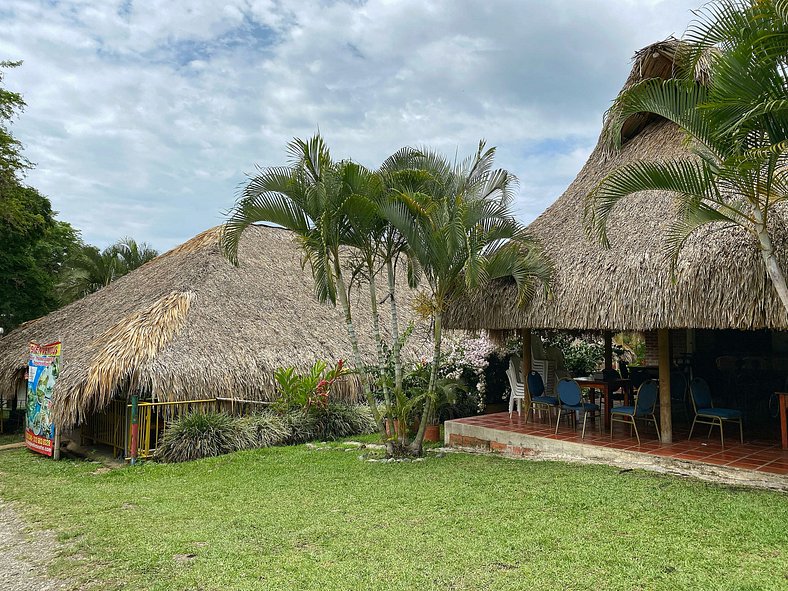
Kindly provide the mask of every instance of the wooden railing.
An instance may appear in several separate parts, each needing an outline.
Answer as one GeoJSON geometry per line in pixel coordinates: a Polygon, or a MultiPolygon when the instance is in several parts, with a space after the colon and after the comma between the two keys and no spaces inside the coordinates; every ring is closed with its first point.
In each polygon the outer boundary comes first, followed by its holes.
{"type": "MultiPolygon", "coordinates": [[[[217,399],[205,399],[203,400],[168,402],[140,402],[138,406],[139,410],[139,438],[137,458],[142,459],[151,457],[162,440],[170,423],[184,414],[197,411],[202,412],[217,410],[217,399]]],[[[130,453],[126,453],[126,460],[130,459],[130,453]]],[[[130,416],[131,405],[128,405],[128,412],[130,416]]]]}
{"type": "MultiPolygon", "coordinates": [[[[138,406],[139,414],[139,437],[137,458],[143,459],[152,457],[172,421],[189,412],[203,412],[217,410],[217,399],[200,400],[169,402],[140,402],[138,406]]],[[[81,428],[81,440],[107,445],[113,447],[113,455],[117,456],[122,452],[126,460],[130,459],[131,405],[125,400],[113,400],[104,412],[92,414],[81,428]]]]}
{"type": "Polygon", "coordinates": [[[113,447],[113,456],[117,456],[121,452],[125,452],[127,447],[128,419],[126,412],[126,400],[113,400],[103,412],[92,414],[81,427],[81,437],[83,444],[88,441],[113,447]]]}

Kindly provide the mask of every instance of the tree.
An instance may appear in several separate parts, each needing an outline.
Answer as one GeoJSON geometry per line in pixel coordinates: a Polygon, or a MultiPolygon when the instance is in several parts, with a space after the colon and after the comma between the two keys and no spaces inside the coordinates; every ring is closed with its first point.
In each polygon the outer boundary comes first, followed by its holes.
{"type": "MultiPolygon", "coordinates": [[[[351,342],[355,366],[364,379],[368,401],[389,454],[421,454],[424,432],[436,392],[436,374],[440,359],[441,315],[450,298],[500,277],[514,277],[524,302],[538,280],[546,284],[550,268],[509,212],[511,175],[491,169],[494,150],[484,150],[482,144],[476,157],[454,167],[438,156],[403,149],[386,161],[379,171],[373,172],[351,161],[334,162],[319,135],[306,142],[295,138],[290,144],[291,165],[261,170],[244,188],[225,225],[222,240],[223,251],[236,265],[239,241],[244,229],[256,221],[269,221],[294,231],[310,264],[318,300],[341,304],[351,342]],[[409,257],[411,279],[423,273],[430,287],[436,342],[432,374],[425,402],[421,426],[412,442],[387,437],[383,417],[390,416],[401,390],[401,375],[395,381],[395,398],[389,398],[387,381],[382,382],[385,407],[381,413],[364,369],[347,291],[352,281],[362,276],[368,285],[373,318],[372,335],[376,342],[379,365],[385,364],[378,320],[376,277],[386,269],[392,305],[396,300],[395,262],[401,254],[409,257]],[[348,278],[345,250],[355,253],[348,278]]],[[[400,341],[395,304],[392,310],[393,351],[400,341]]]]}
{"type": "Polygon", "coordinates": [[[76,300],[100,289],[158,256],[158,252],[145,243],[138,243],[127,236],[101,251],[93,245],[85,245],[70,257],[64,279],[59,286],[63,293],[64,303],[76,300]]]}
{"type": "Polygon", "coordinates": [[[349,299],[348,287],[341,249],[350,239],[350,229],[347,214],[347,202],[354,193],[354,184],[362,182],[366,172],[359,166],[347,161],[335,162],[331,157],[328,147],[319,134],[306,141],[296,138],[288,144],[289,166],[261,169],[242,191],[224,226],[221,242],[223,251],[233,264],[238,264],[238,247],[242,233],[251,224],[261,221],[271,222],[295,232],[311,268],[317,300],[335,305],[338,301],[343,312],[352,350],[354,366],[364,382],[365,391],[379,431],[385,434],[385,426],[367,377],[363,370],[363,363],[349,299]]]}
{"type": "Polygon", "coordinates": [[[551,268],[538,246],[529,238],[523,226],[514,219],[510,206],[516,178],[505,170],[493,168],[495,148],[486,149],[484,142],[480,142],[477,152],[463,162],[452,163],[439,154],[427,151],[419,161],[427,177],[410,190],[399,190],[396,201],[382,208],[385,215],[406,240],[409,254],[417,263],[430,297],[424,303],[431,312],[433,323],[433,356],[427,393],[419,429],[410,445],[411,452],[420,456],[425,429],[434,407],[441,356],[443,314],[451,300],[461,295],[481,289],[496,279],[510,278],[517,285],[519,303],[525,304],[540,284],[547,290],[551,274],[551,268]]]}
{"type": "Polygon", "coordinates": [[[678,202],[679,215],[665,242],[674,264],[689,236],[709,223],[722,227],[740,227],[750,234],[758,246],[767,273],[787,313],[788,291],[785,275],[776,256],[772,237],[775,224],[787,223],[776,211],[788,197],[788,78],[785,73],[788,54],[788,4],[785,0],[762,0],[750,2],[717,1],[702,8],[675,57],[680,76],[669,80],[647,79],[622,92],[606,116],[607,143],[615,150],[621,147],[621,128],[628,117],[641,112],[654,113],[675,123],[686,132],[693,153],[690,157],[661,162],[634,161],[610,173],[587,198],[586,228],[607,246],[606,223],[617,203],[630,194],[651,190],[671,191],[678,202]]]}
{"type": "MultiPolygon", "coordinates": [[[[32,166],[22,153],[22,145],[11,133],[9,125],[25,105],[21,96],[0,86],[0,326],[7,330],[22,322],[48,313],[61,305],[56,286],[61,276],[65,262],[69,256],[81,243],[78,232],[65,222],[58,221],[49,200],[35,189],[22,183],[24,173],[32,166]]],[[[0,62],[0,84],[4,78],[2,68],[17,67],[21,62],[0,62]]]]}

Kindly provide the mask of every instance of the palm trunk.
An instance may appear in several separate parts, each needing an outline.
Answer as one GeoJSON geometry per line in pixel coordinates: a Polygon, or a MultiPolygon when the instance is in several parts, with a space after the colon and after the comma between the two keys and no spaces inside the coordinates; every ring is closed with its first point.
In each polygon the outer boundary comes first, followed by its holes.
{"type": "Polygon", "coordinates": [[[385,437],[385,426],[379,411],[372,391],[370,382],[363,369],[363,362],[360,353],[358,339],[352,319],[352,315],[345,284],[338,262],[335,262],[335,271],[338,296],[345,315],[345,322],[351,344],[355,368],[360,374],[365,392],[367,401],[372,411],[374,419],[380,433],[385,437]]]}
{"type": "Polygon", "coordinates": [[[759,210],[756,219],[759,223],[756,226],[756,231],[759,242],[761,252],[765,265],[767,274],[776,290],[785,311],[788,315],[788,286],[785,275],[774,252],[774,246],[759,210]]]}
{"type": "Polygon", "coordinates": [[[368,262],[370,306],[372,315],[373,337],[375,339],[378,358],[379,369],[381,374],[381,386],[383,393],[386,409],[387,418],[392,408],[386,373],[387,371],[387,365],[383,348],[378,314],[376,284],[373,262],[368,262]]]}
{"type": "Polygon", "coordinates": [[[395,295],[396,286],[393,260],[390,256],[387,261],[387,267],[389,298],[391,309],[391,320],[392,350],[395,372],[395,393],[402,393],[402,385],[403,375],[401,358],[400,341],[397,305],[395,295]]]}
{"type": "Polygon", "coordinates": [[[421,456],[423,452],[423,440],[428,421],[432,416],[437,379],[440,362],[442,328],[441,329],[442,313],[437,309],[434,314],[434,347],[432,365],[429,382],[427,399],[422,414],[419,428],[411,445],[411,451],[416,455],[421,456]]]}

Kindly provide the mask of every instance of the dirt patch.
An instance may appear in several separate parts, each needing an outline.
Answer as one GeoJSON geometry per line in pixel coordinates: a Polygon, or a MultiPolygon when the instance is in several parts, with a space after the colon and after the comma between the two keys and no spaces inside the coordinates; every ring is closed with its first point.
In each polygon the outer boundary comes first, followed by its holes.
{"type": "Polygon", "coordinates": [[[4,591],[48,591],[74,589],[74,584],[69,582],[52,578],[46,574],[48,560],[56,554],[60,548],[53,533],[48,531],[30,531],[26,528],[19,515],[8,503],[0,500],[0,588],[4,591]]]}

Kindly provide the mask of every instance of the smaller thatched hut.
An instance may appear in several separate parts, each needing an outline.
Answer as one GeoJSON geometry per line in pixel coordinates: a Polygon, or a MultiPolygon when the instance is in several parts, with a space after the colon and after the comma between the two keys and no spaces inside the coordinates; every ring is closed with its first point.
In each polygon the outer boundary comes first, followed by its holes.
{"type": "MultiPolygon", "coordinates": [[[[301,251],[288,230],[254,225],[244,233],[239,250],[239,267],[231,266],[219,250],[220,227],[210,229],[97,292],[37,320],[24,324],[0,340],[0,396],[9,397],[25,379],[29,342],[63,341],[63,369],[53,391],[54,418],[64,429],[80,424],[89,416],[106,408],[115,399],[133,391],[150,401],[183,401],[218,397],[248,400],[268,400],[275,394],[273,374],[276,368],[291,365],[304,370],[317,360],[349,359],[351,350],[341,310],[316,302],[309,267],[303,268],[301,251]]],[[[367,291],[362,285],[351,294],[362,348],[371,364],[375,348],[369,336],[371,320],[367,291]]],[[[414,317],[407,290],[403,290],[400,314],[407,320],[414,317]]],[[[385,302],[380,307],[382,329],[386,331],[389,307],[385,302]]],[[[350,380],[345,395],[352,397],[358,394],[358,380],[350,380]]],[[[409,347],[414,350],[418,337],[413,336],[409,347]]]]}

